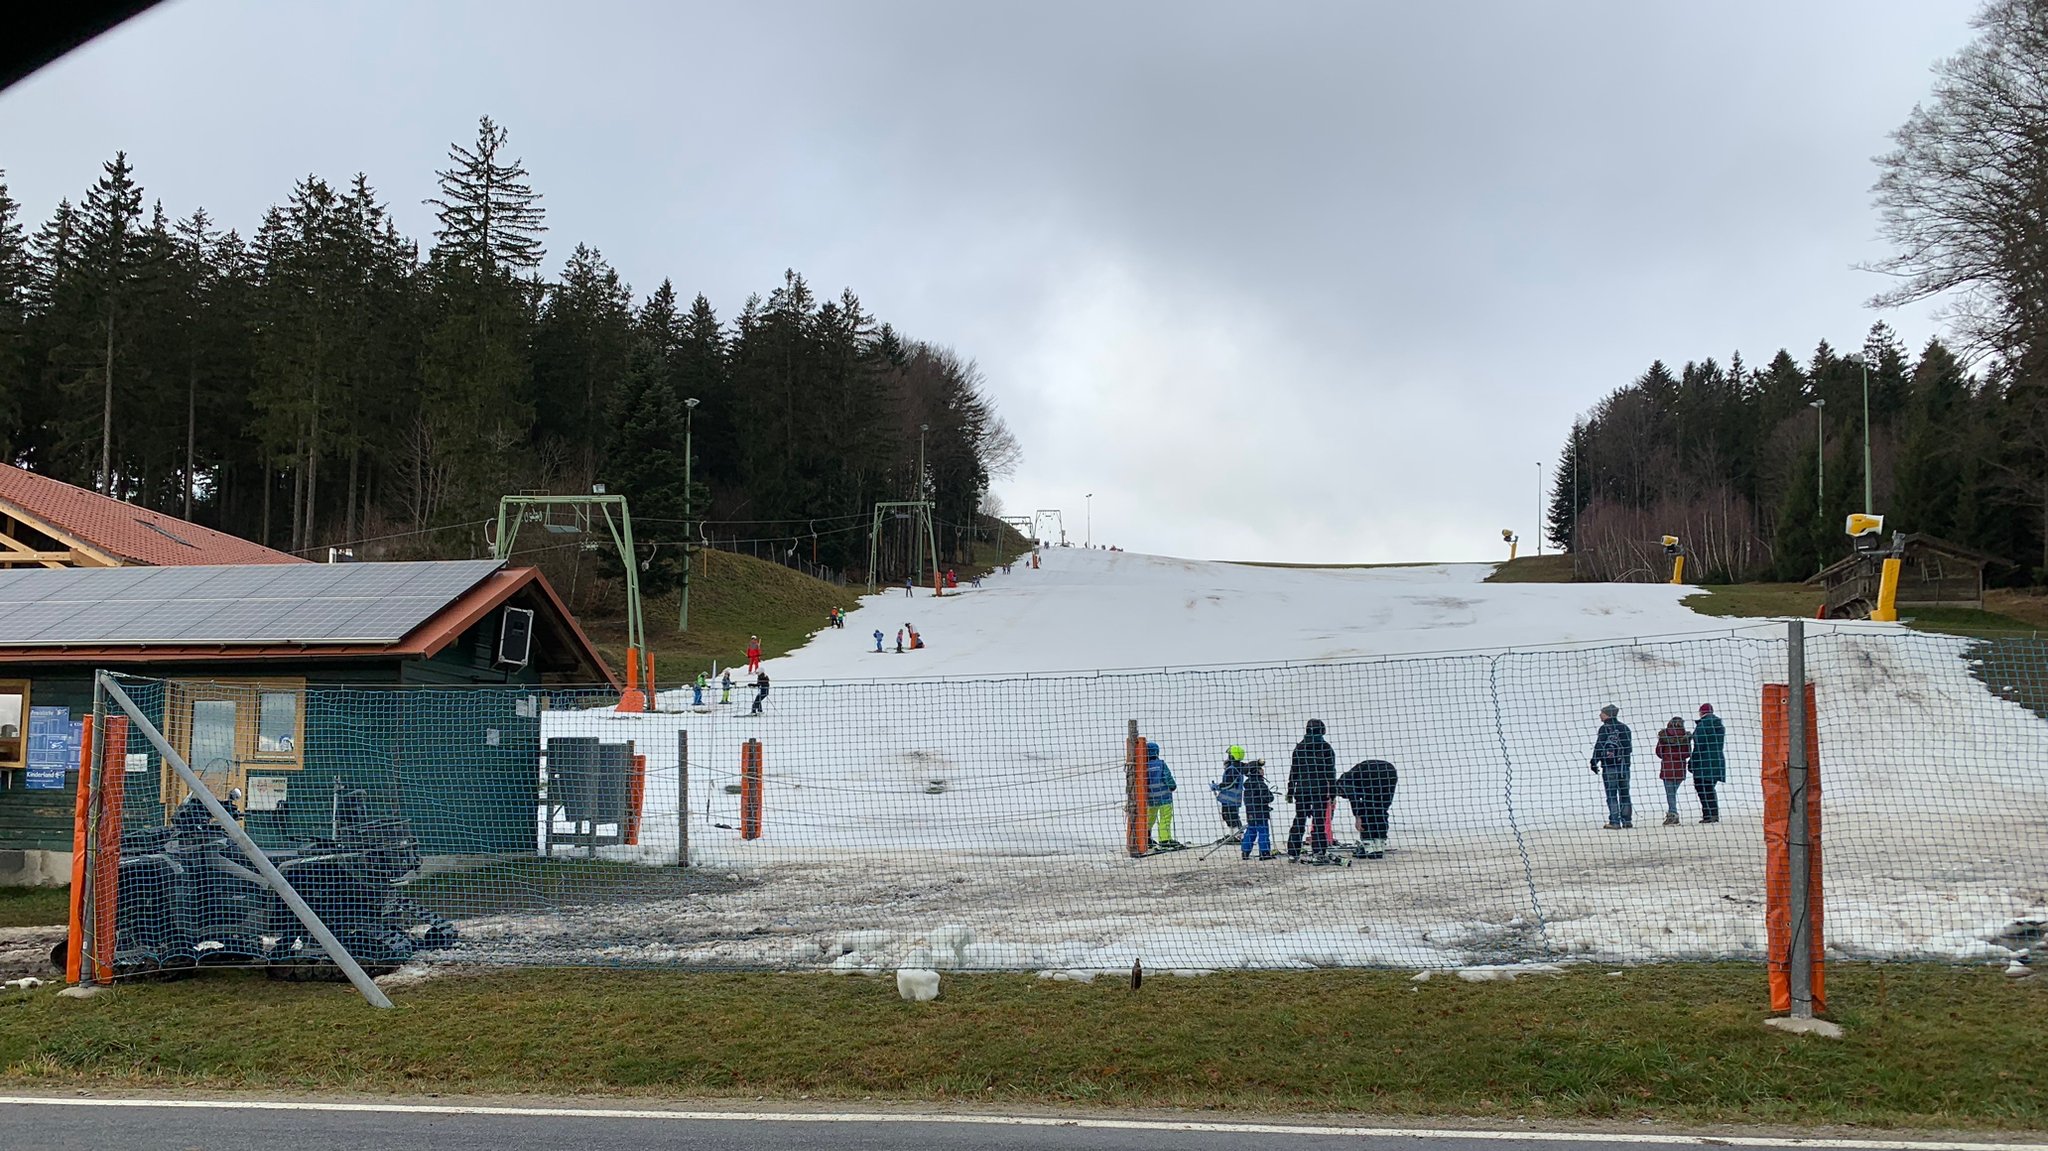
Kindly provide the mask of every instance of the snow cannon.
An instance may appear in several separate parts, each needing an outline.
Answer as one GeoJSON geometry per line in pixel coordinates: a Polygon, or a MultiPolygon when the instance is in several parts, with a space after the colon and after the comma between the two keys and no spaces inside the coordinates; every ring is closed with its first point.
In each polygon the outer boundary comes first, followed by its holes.
{"type": "Polygon", "coordinates": [[[1519,537],[1510,529],[1501,529],[1501,538],[1510,545],[1510,551],[1509,562],[1513,562],[1516,557],[1519,537]]]}
{"type": "Polygon", "coordinates": [[[1677,537],[1672,535],[1663,535],[1661,541],[1666,555],[1672,558],[1672,571],[1670,582],[1675,585],[1683,583],[1683,575],[1685,556],[1682,545],[1677,537]]]}
{"type": "Polygon", "coordinates": [[[1882,542],[1883,516],[1867,513],[1852,513],[1846,519],[1845,532],[1851,539],[1856,550],[1866,552],[1878,550],[1882,542]]]}

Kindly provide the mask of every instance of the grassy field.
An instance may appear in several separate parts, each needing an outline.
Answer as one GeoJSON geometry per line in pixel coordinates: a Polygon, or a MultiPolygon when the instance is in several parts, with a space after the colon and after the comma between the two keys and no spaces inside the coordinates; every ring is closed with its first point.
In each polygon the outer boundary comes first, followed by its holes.
{"type": "Polygon", "coordinates": [[[69,886],[57,888],[45,887],[26,888],[14,887],[0,887],[0,928],[65,924],[68,920],[69,886]]]}
{"type": "MultiPolygon", "coordinates": [[[[657,684],[677,685],[715,661],[721,666],[744,663],[748,636],[759,635],[767,658],[786,654],[823,626],[831,607],[853,608],[860,589],[841,588],[772,562],[709,549],[696,552],[696,569],[692,581],[689,632],[677,632],[678,596],[674,593],[646,598],[643,607],[649,641],[655,655],[657,684]]],[[[623,617],[582,619],[586,631],[615,669],[625,666],[626,629],[623,617]]]]}
{"type": "Polygon", "coordinates": [[[1568,583],[1573,581],[1573,561],[1570,555],[1545,555],[1541,556],[1524,556],[1499,564],[1486,581],[1496,583],[1568,583]]]}
{"type": "Polygon", "coordinates": [[[1226,973],[1191,979],[1153,976],[1135,993],[1119,975],[1089,985],[1016,976],[948,977],[936,1003],[902,1003],[891,980],[860,977],[543,971],[451,976],[395,991],[396,1011],[372,1011],[346,986],[289,985],[224,972],[173,984],[137,984],[93,1001],[60,1000],[46,990],[0,997],[0,1077],[10,1087],[142,1086],[357,1091],[891,1098],[992,1103],[1202,1107],[1238,1111],[1612,1118],[2006,1128],[2048,1127],[2048,1046],[2040,1042],[2048,979],[2008,980],[1994,970],[1836,965],[1828,979],[1844,1041],[1791,1038],[1761,1027],[1764,972],[1753,965],[1667,965],[1470,984],[1444,973],[1419,985],[1402,972],[1226,973]]]}
{"type": "MultiPolygon", "coordinates": [[[[2048,601],[2016,592],[1996,591],[1986,594],[1987,610],[1960,608],[1917,608],[1901,612],[1902,623],[1921,630],[1967,635],[2025,632],[2048,627],[2048,601]],[[2021,613],[2037,616],[2032,621],[2021,613]]],[[[1801,583],[1755,583],[1732,585],[1706,585],[1680,602],[1702,615],[1743,618],[1793,616],[1812,619],[1822,600],[1820,589],[1801,583]]]]}

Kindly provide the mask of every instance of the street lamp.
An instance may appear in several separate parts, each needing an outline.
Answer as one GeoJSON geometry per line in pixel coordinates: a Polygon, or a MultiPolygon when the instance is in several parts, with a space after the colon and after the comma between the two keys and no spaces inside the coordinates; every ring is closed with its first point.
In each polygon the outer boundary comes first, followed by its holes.
{"type": "Polygon", "coordinates": [[[1084,546],[1092,549],[1092,493],[1087,493],[1084,498],[1084,511],[1086,522],[1086,526],[1084,546]]]}
{"type": "Polygon", "coordinates": [[[685,531],[684,550],[685,566],[681,585],[678,630],[684,632],[688,630],[689,597],[694,533],[690,522],[694,515],[692,474],[693,456],[693,427],[694,409],[700,402],[695,397],[684,400],[686,408],[685,505],[685,531]]]}
{"type": "MultiPolygon", "coordinates": [[[[925,500],[926,484],[925,461],[925,439],[929,424],[921,423],[919,427],[920,436],[917,475],[917,500],[921,502],[925,500]]],[[[913,565],[913,574],[921,579],[923,538],[918,535],[913,520],[912,529],[914,552],[913,565]]],[[[930,523],[930,508],[922,508],[927,523],[930,523]]],[[[937,557],[935,553],[933,557],[936,572],[937,557]]]]}
{"type": "Polygon", "coordinates": [[[1536,461],[1537,480],[1536,489],[1536,555],[1542,556],[1543,524],[1543,461],[1536,461]]]}
{"type": "Polygon", "coordinates": [[[1825,518],[1824,499],[1824,420],[1825,398],[1816,398],[1811,405],[1816,411],[1816,462],[1817,468],[1816,491],[1817,505],[1816,516],[1824,522],[1825,518]]]}
{"type": "Polygon", "coordinates": [[[1863,400],[1863,458],[1864,500],[1862,511],[1874,515],[1874,500],[1872,492],[1871,440],[1868,369],[1868,356],[1858,356],[1857,360],[1861,369],[1863,400]]]}

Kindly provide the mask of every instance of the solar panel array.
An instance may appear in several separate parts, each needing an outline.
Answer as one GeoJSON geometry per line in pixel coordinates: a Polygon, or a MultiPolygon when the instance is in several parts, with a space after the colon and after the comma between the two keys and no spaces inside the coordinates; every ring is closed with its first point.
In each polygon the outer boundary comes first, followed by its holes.
{"type": "Polygon", "coordinates": [[[462,561],[0,570],[0,646],[175,644],[285,644],[330,645],[395,643],[497,570],[499,560],[462,561]]]}

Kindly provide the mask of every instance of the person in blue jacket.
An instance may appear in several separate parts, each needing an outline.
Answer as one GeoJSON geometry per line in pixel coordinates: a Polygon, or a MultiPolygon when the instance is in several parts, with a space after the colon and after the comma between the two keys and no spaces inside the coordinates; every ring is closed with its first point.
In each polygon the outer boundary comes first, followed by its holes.
{"type": "Polygon", "coordinates": [[[1146,746],[1147,763],[1146,767],[1147,815],[1152,849],[1175,850],[1186,846],[1173,838],[1173,800],[1177,784],[1169,768],[1163,760],[1157,742],[1147,741],[1146,746]]]}
{"type": "Polygon", "coordinates": [[[1254,843],[1258,848],[1260,861],[1273,859],[1270,825],[1275,796],[1263,773],[1263,761],[1255,760],[1245,764],[1243,775],[1243,810],[1245,826],[1241,842],[1241,860],[1251,860],[1254,843]]]}
{"type": "MultiPolygon", "coordinates": [[[[1248,765],[1245,759],[1246,752],[1242,746],[1233,745],[1227,749],[1220,783],[1214,781],[1208,785],[1219,803],[1222,819],[1231,833],[1227,838],[1241,841],[1243,826],[1239,813],[1243,802],[1245,771],[1248,765]]],[[[1251,761],[1261,766],[1264,761],[1251,761]]]]}
{"type": "Polygon", "coordinates": [[[884,641],[885,637],[882,630],[876,629],[873,633],[873,637],[875,644],[875,653],[881,653],[884,651],[884,641]]]}
{"type": "Polygon", "coordinates": [[[1601,721],[1591,759],[1591,771],[1601,776],[1606,796],[1609,820],[1603,827],[1609,830],[1632,828],[1632,805],[1630,791],[1632,764],[1632,735],[1630,729],[1618,719],[1618,707],[1611,704],[1600,709],[1601,721]]]}

